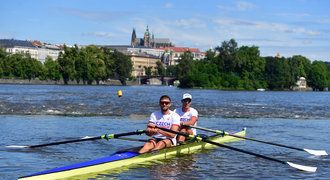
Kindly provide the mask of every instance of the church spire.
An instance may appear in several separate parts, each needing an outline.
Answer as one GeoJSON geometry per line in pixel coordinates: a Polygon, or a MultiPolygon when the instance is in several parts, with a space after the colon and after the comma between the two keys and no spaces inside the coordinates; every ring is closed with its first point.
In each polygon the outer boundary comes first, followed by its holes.
{"type": "Polygon", "coordinates": [[[131,38],[131,44],[132,46],[136,46],[136,40],[137,36],[136,38],[136,32],[134,27],[133,30],[131,38]]]}
{"type": "Polygon", "coordinates": [[[150,34],[148,26],[148,24],[145,32],[144,35],[144,46],[146,47],[150,47],[150,34]]]}

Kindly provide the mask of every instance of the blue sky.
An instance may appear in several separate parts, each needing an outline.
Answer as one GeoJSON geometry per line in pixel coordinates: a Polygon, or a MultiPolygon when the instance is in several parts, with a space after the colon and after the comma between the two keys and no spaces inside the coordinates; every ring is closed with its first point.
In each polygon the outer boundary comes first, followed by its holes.
{"type": "Polygon", "coordinates": [[[132,29],[135,28],[138,37],[142,37],[147,25],[156,38],[169,38],[176,46],[193,47],[199,48],[203,51],[221,45],[222,41],[227,41],[233,38],[237,41],[239,46],[258,46],[262,56],[274,56],[278,53],[286,57],[290,57],[299,54],[307,57],[312,60],[330,61],[330,15],[329,11],[330,1],[325,0],[215,0],[102,0],[4,0],[0,2],[0,38],[11,38],[23,40],[37,40],[56,44],[60,43],[86,45],[90,44],[115,45],[125,45],[130,43],[132,29]]]}

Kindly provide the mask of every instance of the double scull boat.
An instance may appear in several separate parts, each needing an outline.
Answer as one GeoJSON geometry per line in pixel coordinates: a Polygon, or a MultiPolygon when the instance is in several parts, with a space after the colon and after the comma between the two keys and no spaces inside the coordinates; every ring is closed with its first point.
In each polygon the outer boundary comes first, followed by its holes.
{"type": "MultiPolygon", "coordinates": [[[[185,144],[176,146],[152,152],[141,154],[138,153],[138,150],[142,147],[138,147],[116,152],[109,156],[93,160],[56,168],[35,173],[25,176],[18,178],[21,180],[29,180],[40,179],[44,180],[51,179],[57,179],[72,178],[86,175],[91,174],[96,174],[104,171],[108,171],[131,165],[141,164],[152,161],[166,159],[185,154],[189,154],[194,153],[201,151],[205,149],[211,149],[219,146],[217,146],[203,141],[195,141],[189,142],[189,141],[185,144]]],[[[224,136],[224,134],[217,134],[208,137],[207,139],[213,142],[220,143],[225,143],[238,141],[243,139],[231,136],[224,136]]],[[[233,134],[244,137],[246,133],[245,127],[243,130],[233,134]]]]}

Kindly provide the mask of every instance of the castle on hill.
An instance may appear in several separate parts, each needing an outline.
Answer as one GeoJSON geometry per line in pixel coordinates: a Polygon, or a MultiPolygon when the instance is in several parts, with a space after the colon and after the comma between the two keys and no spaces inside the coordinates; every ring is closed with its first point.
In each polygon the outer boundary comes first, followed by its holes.
{"type": "Polygon", "coordinates": [[[146,30],[144,33],[144,34],[143,38],[139,38],[137,37],[135,28],[133,28],[131,39],[131,46],[136,47],[156,48],[165,47],[172,47],[174,46],[171,42],[169,38],[156,38],[153,36],[155,35],[150,33],[148,26],[147,26],[146,30]]]}

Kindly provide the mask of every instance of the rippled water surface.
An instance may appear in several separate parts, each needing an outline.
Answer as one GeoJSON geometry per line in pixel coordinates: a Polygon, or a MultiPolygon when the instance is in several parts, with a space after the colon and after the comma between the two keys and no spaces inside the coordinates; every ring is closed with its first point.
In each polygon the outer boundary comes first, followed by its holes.
{"type": "MultiPolygon", "coordinates": [[[[130,142],[119,140],[102,141],[103,140],[53,146],[36,149],[9,149],[4,146],[11,145],[31,145],[78,138],[86,136],[96,136],[108,133],[120,133],[144,128],[148,117],[151,112],[158,109],[157,101],[161,94],[168,94],[173,98],[175,108],[180,106],[180,97],[185,91],[193,94],[193,106],[200,112],[199,125],[204,127],[234,131],[247,127],[249,137],[306,148],[330,150],[330,142],[328,133],[330,128],[330,115],[329,111],[330,93],[326,92],[251,92],[179,89],[172,87],[138,86],[134,87],[108,86],[55,86],[33,85],[0,85],[0,179],[16,179],[20,176],[51,168],[103,157],[122,149],[142,145],[142,142],[130,142]],[[123,97],[117,97],[117,90],[123,90],[123,97]]],[[[305,165],[318,167],[317,173],[308,173],[297,171],[285,165],[244,154],[230,150],[219,148],[197,154],[189,155],[147,165],[93,175],[91,179],[206,179],[330,179],[330,158],[312,156],[303,152],[252,142],[247,140],[229,144],[232,146],[283,160],[305,165]]],[[[136,138],[147,138],[144,135],[136,138]]]]}

